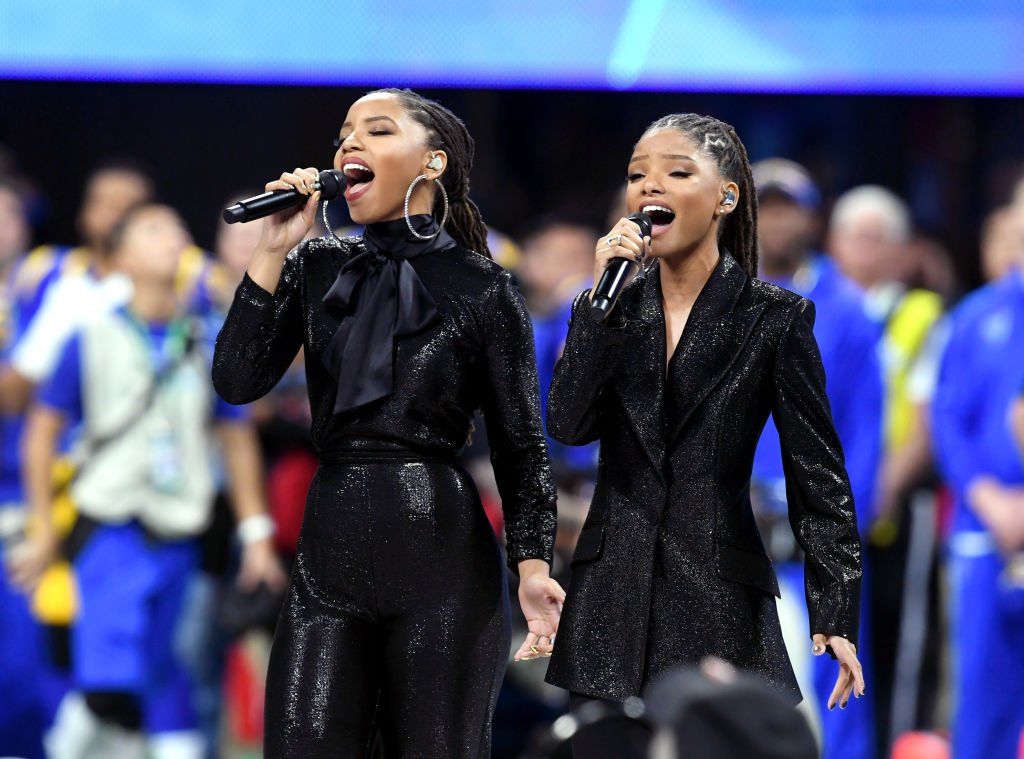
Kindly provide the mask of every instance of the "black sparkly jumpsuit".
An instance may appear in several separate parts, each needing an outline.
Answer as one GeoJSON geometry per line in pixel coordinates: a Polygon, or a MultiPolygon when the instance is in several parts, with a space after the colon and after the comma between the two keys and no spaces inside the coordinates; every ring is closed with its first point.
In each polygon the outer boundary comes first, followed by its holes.
{"type": "Polygon", "coordinates": [[[337,386],[321,358],[346,315],[322,302],[344,263],[365,250],[359,238],[347,238],[341,244],[324,239],[305,242],[287,258],[277,291],[272,295],[246,277],[239,288],[217,343],[213,380],[220,395],[234,403],[250,402],[270,391],[303,346],[313,421],[312,433],[321,463],[308,495],[297,560],[272,651],[267,684],[265,757],[302,759],[364,757],[378,734],[387,757],[460,758],[490,757],[491,720],[510,648],[507,587],[499,549],[471,478],[452,459],[467,440],[474,411],[482,408],[503,508],[509,566],[531,557],[550,561],[555,527],[555,497],[539,413],[539,397],[530,320],[509,274],[484,257],[457,246],[409,259],[437,308],[435,324],[420,333],[394,340],[394,387],[389,396],[346,413],[333,413],[337,386]]]}

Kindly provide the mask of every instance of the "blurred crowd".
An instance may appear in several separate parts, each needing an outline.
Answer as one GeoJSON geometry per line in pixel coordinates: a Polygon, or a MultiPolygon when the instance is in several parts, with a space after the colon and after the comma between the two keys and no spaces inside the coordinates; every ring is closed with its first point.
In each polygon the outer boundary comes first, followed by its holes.
{"type": "MultiPolygon", "coordinates": [[[[315,467],[301,354],[272,394],[246,408],[231,407],[214,398],[208,371],[213,342],[259,234],[259,224],[220,225],[212,251],[198,248],[174,206],[164,204],[145,167],[124,159],[101,164],[84,180],[75,242],[42,245],[33,237],[41,190],[32,177],[0,174],[0,550],[0,757],[258,757],[265,658],[315,467]],[[138,532],[119,531],[119,504],[142,488],[162,512],[138,532]],[[186,457],[161,442],[169,435],[185,436],[191,446],[186,457]],[[148,486],[133,483],[128,470],[148,471],[148,486]],[[104,507],[85,513],[76,506],[83,497],[104,507]]],[[[749,495],[782,585],[780,608],[790,653],[806,699],[801,707],[827,759],[911,756],[1011,757],[1024,742],[1024,348],[1024,179],[978,230],[985,284],[968,293],[956,279],[952,250],[919,229],[905,201],[884,186],[864,185],[827,197],[807,169],[784,158],[767,158],[754,165],[762,277],[810,298],[817,306],[815,331],[826,371],[829,399],[855,494],[866,563],[860,657],[867,671],[868,696],[841,712],[824,710],[835,666],[810,656],[800,551],[788,523],[785,475],[778,437],[769,421],[756,456],[749,495]]],[[[533,318],[543,407],[575,296],[590,283],[599,229],[567,216],[536,219],[516,241],[492,229],[491,251],[517,277],[533,318]]],[[[544,684],[542,660],[510,665],[495,720],[494,757],[519,757],[537,733],[566,711],[566,694],[544,684]]],[[[599,454],[595,446],[569,447],[549,441],[560,506],[554,576],[567,584],[576,538],[586,516],[599,454]]],[[[463,455],[497,533],[502,533],[501,510],[480,422],[463,455]]],[[[608,226],[627,212],[619,196],[609,200],[608,226]]],[[[225,202],[256,192],[240,189],[225,202]]]]}

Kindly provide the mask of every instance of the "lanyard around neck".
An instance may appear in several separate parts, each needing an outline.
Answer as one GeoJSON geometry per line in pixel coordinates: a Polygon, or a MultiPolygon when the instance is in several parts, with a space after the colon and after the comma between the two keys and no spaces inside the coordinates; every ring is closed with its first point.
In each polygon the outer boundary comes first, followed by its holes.
{"type": "Polygon", "coordinates": [[[126,318],[136,334],[140,337],[147,352],[147,358],[151,368],[155,370],[158,379],[162,377],[188,353],[189,333],[187,320],[180,318],[174,319],[168,324],[164,335],[158,342],[149,326],[142,321],[128,309],[125,309],[126,318]]]}

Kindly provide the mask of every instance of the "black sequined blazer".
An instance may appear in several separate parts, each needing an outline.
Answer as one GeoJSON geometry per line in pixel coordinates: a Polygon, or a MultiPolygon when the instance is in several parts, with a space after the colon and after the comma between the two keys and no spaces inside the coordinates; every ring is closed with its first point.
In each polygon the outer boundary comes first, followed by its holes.
{"type": "Polygon", "coordinates": [[[748,492],[755,447],[770,411],[782,437],[791,524],[806,554],[806,596],[812,633],[837,634],[856,641],[861,573],[860,546],[851,491],[825,391],[825,378],[813,331],[814,305],[794,294],[751,277],[725,252],[696,301],[666,372],[666,338],[658,268],[628,288],[606,325],[592,321],[586,294],[581,295],[574,309],[564,355],[557,366],[549,397],[548,423],[551,436],[570,445],[600,440],[601,453],[596,492],[574,556],[571,583],[548,673],[548,682],[584,695],[616,699],[640,694],[648,681],[667,668],[714,655],[761,674],[799,701],[799,691],[783,642],[776,609],[777,579],[754,523],[748,492]]]}

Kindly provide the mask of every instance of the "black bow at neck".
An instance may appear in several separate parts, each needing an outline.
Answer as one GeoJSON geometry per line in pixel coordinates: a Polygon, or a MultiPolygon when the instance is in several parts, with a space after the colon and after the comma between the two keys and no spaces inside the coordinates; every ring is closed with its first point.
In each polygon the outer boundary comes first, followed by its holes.
{"type": "Polygon", "coordinates": [[[363,242],[365,249],[346,261],[323,300],[326,305],[347,312],[324,352],[322,361],[337,384],[334,413],[343,413],[389,396],[393,392],[395,343],[397,339],[419,333],[436,323],[439,317],[435,301],[409,261],[418,256],[454,247],[456,243],[430,214],[410,217],[414,229],[423,236],[437,235],[428,241],[420,240],[411,234],[404,219],[368,225],[364,231],[363,242]]]}

